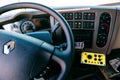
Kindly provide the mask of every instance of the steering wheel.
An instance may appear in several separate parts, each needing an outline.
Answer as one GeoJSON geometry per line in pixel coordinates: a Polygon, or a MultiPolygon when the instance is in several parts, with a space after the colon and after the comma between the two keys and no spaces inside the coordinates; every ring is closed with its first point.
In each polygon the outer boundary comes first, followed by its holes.
{"type": "Polygon", "coordinates": [[[16,32],[11,32],[3,30],[0,30],[0,80],[30,80],[42,71],[44,70],[50,59],[54,60],[55,61],[60,65],[61,69],[60,73],[57,78],[57,80],[65,80],[70,70],[74,54],[74,41],[72,32],[70,27],[64,18],[57,12],[55,10],[48,7],[44,5],[35,3],[21,2],[23,3],[16,3],[4,6],[0,8],[0,14],[2,14],[8,11],[16,9],[25,8],[31,8],[40,10],[45,12],[49,14],[55,18],[60,24],[65,34],[66,38],[67,45],[66,49],[62,51],[57,48],[53,45],[49,43],[42,40],[31,37],[24,34],[14,33],[16,32]]]}

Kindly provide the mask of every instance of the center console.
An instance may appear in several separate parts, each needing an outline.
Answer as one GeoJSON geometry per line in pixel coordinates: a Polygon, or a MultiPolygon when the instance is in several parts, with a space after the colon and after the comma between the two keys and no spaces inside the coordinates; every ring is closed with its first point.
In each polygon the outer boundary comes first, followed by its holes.
{"type": "Polygon", "coordinates": [[[99,8],[89,7],[83,7],[85,8],[81,7],[82,8],[78,7],[80,8],[70,8],[58,9],[57,11],[61,13],[62,16],[66,19],[70,26],[72,30],[74,37],[75,43],[75,47],[76,51],[86,51],[102,53],[106,54],[110,53],[107,51],[109,51],[108,48],[110,44],[110,40],[111,40],[114,27],[112,26],[114,26],[115,16],[116,11],[115,9],[111,9],[105,8],[104,9],[97,7],[99,8]]]}
{"type": "Polygon", "coordinates": [[[69,24],[72,29],[74,36],[75,42],[75,46],[76,50],[83,49],[92,49],[93,45],[93,37],[95,22],[95,14],[96,16],[95,12],[85,12],[79,11],[75,11],[73,12],[63,12],[61,13],[66,20],[67,20],[69,24]]]}
{"type": "MultiPolygon", "coordinates": [[[[56,10],[66,19],[72,30],[74,36],[75,46],[75,58],[74,62],[73,67],[74,70],[71,72],[75,73],[75,77],[76,76],[81,77],[82,72],[83,73],[88,74],[86,71],[87,71],[92,68],[88,68],[88,66],[93,67],[99,66],[99,70],[101,71],[97,73],[98,76],[98,73],[102,73],[102,77],[104,74],[104,77],[101,79],[96,79],[98,80],[109,80],[110,76],[111,78],[115,76],[120,74],[116,74],[112,75],[114,70],[110,67],[112,65],[109,65],[107,59],[106,55],[107,55],[110,53],[111,47],[113,40],[113,38],[111,37],[115,36],[115,26],[116,14],[116,10],[115,8],[101,7],[78,7],[73,8],[61,8],[56,10]],[[84,71],[82,71],[83,69],[86,70],[84,71]],[[105,79],[104,78],[105,76],[105,79]]],[[[53,18],[52,18],[54,22],[55,24],[56,20],[53,18]]],[[[74,76],[74,74],[72,74],[73,76],[74,76]]],[[[96,70],[95,73],[96,75],[96,70]]],[[[91,73],[91,71],[89,72],[91,73]]],[[[98,70],[98,67],[97,68],[98,70]]]]}
{"type": "MultiPolygon", "coordinates": [[[[83,73],[82,72],[86,74],[89,74],[85,72],[87,71],[91,68],[88,68],[89,65],[93,67],[99,66],[100,73],[102,73],[102,77],[104,74],[105,79],[99,79],[102,80],[108,80],[111,78],[115,77],[120,74],[120,72],[114,72],[119,67],[116,67],[112,68],[110,64],[108,64],[108,57],[106,57],[110,52],[112,44],[114,41],[115,40],[111,37],[115,36],[115,30],[116,10],[115,8],[101,7],[80,7],[76,8],[77,7],[73,8],[61,8],[56,10],[66,19],[72,30],[74,36],[75,44],[75,58],[73,66],[73,74],[74,72],[76,77],[77,76],[82,77],[79,75],[83,73]],[[85,71],[81,71],[84,69],[85,69],[85,71]],[[104,57],[101,57],[102,56],[104,57]],[[113,74],[114,73],[116,74],[113,74]],[[114,69],[115,68],[115,70],[114,69]]],[[[54,20],[52,21],[57,21],[53,18],[54,20]]],[[[119,60],[119,64],[120,66],[120,62],[119,60]]],[[[111,64],[114,66],[113,63],[111,64]]],[[[96,74],[96,72],[94,73],[96,74]]],[[[97,74],[98,76],[98,72],[97,74]]],[[[99,80],[98,78],[97,80],[99,80]]]]}

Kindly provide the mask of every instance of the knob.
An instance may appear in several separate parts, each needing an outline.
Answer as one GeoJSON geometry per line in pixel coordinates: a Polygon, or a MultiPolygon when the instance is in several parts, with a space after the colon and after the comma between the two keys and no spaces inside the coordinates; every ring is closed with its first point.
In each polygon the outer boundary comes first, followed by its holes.
{"type": "Polygon", "coordinates": [[[87,57],[88,59],[92,59],[92,55],[88,55],[87,57]]]}

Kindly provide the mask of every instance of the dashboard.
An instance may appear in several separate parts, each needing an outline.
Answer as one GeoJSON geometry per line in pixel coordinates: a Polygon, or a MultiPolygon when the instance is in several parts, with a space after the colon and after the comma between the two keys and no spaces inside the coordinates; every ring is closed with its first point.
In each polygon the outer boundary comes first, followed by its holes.
{"type": "MultiPolygon", "coordinates": [[[[70,26],[73,32],[74,37],[75,41],[75,48],[78,52],[82,50],[89,51],[97,52],[107,54],[109,54],[111,50],[111,46],[113,43],[114,38],[113,37],[116,33],[116,29],[119,27],[115,25],[115,21],[117,20],[119,10],[116,9],[118,8],[110,7],[102,7],[98,6],[100,7],[82,7],[64,8],[56,8],[57,11],[66,19],[70,26]]],[[[14,19],[18,20],[16,21],[12,23],[12,22],[8,24],[7,25],[3,25],[4,28],[9,25],[11,28],[10,30],[21,33],[25,34],[26,33],[33,32],[45,29],[49,29],[49,28],[54,26],[57,21],[51,16],[43,12],[34,12],[30,13],[24,12],[20,12],[20,13],[14,16],[10,17],[11,18],[7,20],[15,21],[14,20],[14,19]]],[[[4,24],[4,20],[1,22],[4,24]]]]}

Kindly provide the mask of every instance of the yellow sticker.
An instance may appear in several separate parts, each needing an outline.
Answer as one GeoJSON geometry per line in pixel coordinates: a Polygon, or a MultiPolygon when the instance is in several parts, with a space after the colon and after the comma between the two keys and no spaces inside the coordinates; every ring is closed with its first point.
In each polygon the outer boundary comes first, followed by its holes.
{"type": "Polygon", "coordinates": [[[87,64],[101,66],[106,66],[106,58],[105,54],[98,53],[88,52],[82,52],[81,59],[81,63],[83,64],[87,64]]]}

